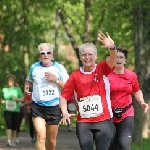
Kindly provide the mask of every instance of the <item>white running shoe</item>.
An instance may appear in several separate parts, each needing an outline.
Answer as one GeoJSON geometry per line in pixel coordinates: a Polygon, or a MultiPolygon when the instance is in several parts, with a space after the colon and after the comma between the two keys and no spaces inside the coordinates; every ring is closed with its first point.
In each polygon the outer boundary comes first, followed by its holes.
{"type": "Polygon", "coordinates": [[[14,141],[13,143],[12,141],[11,146],[15,147],[16,145],[14,141]]]}
{"type": "Polygon", "coordinates": [[[7,142],[6,146],[11,146],[13,144],[11,142],[7,142]]]}
{"type": "Polygon", "coordinates": [[[15,141],[15,143],[19,143],[19,138],[16,138],[15,141]]]}

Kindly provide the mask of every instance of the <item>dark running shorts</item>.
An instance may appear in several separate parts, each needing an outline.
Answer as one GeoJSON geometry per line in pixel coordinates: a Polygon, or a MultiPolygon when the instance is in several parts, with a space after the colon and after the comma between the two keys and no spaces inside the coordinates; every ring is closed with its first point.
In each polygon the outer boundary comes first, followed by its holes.
{"type": "Polygon", "coordinates": [[[60,108],[59,105],[55,106],[41,106],[33,102],[31,104],[31,114],[33,118],[37,117],[41,117],[41,118],[45,119],[46,122],[51,125],[58,125],[60,121],[62,118],[62,113],[60,108]]]}

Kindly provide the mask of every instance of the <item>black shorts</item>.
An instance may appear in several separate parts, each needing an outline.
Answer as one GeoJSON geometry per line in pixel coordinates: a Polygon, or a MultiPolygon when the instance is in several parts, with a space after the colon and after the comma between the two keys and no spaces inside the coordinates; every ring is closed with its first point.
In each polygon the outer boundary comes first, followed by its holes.
{"type": "Polygon", "coordinates": [[[46,122],[51,125],[58,125],[60,121],[62,118],[62,113],[60,108],[59,105],[55,106],[41,106],[37,104],[34,102],[32,102],[31,105],[31,114],[33,118],[37,117],[41,117],[41,118],[45,119],[46,122]]]}
{"type": "Polygon", "coordinates": [[[4,111],[4,115],[6,123],[6,127],[7,129],[16,130],[17,128],[19,116],[19,112],[16,112],[4,111]]]}

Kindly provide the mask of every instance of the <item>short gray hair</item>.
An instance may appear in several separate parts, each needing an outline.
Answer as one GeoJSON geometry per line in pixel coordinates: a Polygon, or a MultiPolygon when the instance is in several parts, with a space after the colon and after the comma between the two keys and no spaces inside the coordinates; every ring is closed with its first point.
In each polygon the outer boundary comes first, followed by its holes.
{"type": "Polygon", "coordinates": [[[79,55],[81,55],[84,49],[84,48],[88,47],[92,47],[95,53],[96,54],[97,54],[97,50],[96,46],[92,43],[86,43],[82,44],[79,48],[79,55]]]}
{"type": "Polygon", "coordinates": [[[46,46],[48,46],[50,51],[53,52],[53,46],[51,44],[47,43],[40,43],[40,45],[38,45],[38,52],[42,51],[41,50],[41,47],[46,46]]]}

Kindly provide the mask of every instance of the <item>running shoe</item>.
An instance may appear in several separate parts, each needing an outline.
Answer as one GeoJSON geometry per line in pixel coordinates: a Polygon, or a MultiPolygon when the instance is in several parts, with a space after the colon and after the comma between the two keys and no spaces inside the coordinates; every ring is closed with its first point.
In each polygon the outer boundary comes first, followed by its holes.
{"type": "Polygon", "coordinates": [[[13,144],[11,142],[7,142],[6,146],[11,146],[13,144]]]}
{"type": "Polygon", "coordinates": [[[17,137],[15,140],[15,143],[19,143],[19,139],[17,137]]]}
{"type": "Polygon", "coordinates": [[[11,146],[15,147],[16,145],[14,141],[13,143],[12,141],[11,146]]]}

